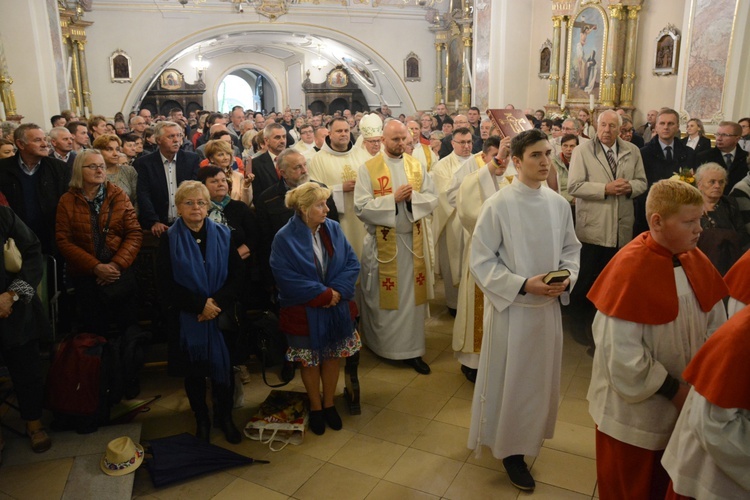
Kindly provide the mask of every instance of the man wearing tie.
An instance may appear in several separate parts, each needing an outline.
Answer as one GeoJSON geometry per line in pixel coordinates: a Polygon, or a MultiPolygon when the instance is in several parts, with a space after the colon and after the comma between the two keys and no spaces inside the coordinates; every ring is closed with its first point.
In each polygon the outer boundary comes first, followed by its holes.
{"type": "Polygon", "coordinates": [[[698,154],[698,164],[701,165],[705,163],[714,162],[724,166],[727,170],[727,182],[724,191],[724,195],[728,195],[734,185],[745,177],[748,173],[748,153],[738,146],[742,131],[741,127],[738,123],[729,121],[721,121],[716,134],[716,147],[698,154]]]}
{"type": "Polygon", "coordinates": [[[199,157],[194,153],[180,150],[183,138],[182,129],[176,122],[164,121],[155,124],[155,134],[158,150],[139,158],[134,162],[134,167],[138,173],[137,192],[139,211],[139,221],[143,230],[150,230],[154,236],[161,236],[177,216],[174,195],[180,183],[186,180],[196,180],[199,167],[199,157]]]}
{"type": "Polygon", "coordinates": [[[647,190],[647,180],[640,151],[636,146],[619,138],[621,118],[615,111],[608,110],[599,114],[596,138],[575,148],[571,158],[568,182],[569,194],[576,198],[576,235],[582,244],[579,279],[571,295],[571,313],[577,324],[574,331],[584,334],[578,341],[593,346],[593,338],[591,334],[591,325],[596,310],[586,295],[601,271],[620,248],[633,238],[634,212],[633,199],[647,190]]]}

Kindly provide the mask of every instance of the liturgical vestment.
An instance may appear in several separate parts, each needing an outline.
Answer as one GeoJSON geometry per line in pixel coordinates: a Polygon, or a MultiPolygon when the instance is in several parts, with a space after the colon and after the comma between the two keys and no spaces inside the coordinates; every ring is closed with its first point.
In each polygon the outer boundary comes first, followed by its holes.
{"type": "MultiPolygon", "coordinates": [[[[453,328],[453,348],[460,363],[470,368],[477,369],[478,367],[483,328],[483,318],[480,313],[483,309],[483,297],[477,287],[469,268],[472,235],[483,204],[491,196],[499,190],[510,185],[504,176],[496,177],[485,167],[468,174],[462,180],[456,196],[456,208],[459,219],[464,229],[464,251],[458,296],[458,306],[453,328]]],[[[466,167],[468,160],[459,171],[466,167]]]]}
{"type": "Polygon", "coordinates": [[[437,199],[431,177],[421,165],[421,186],[419,191],[413,191],[411,202],[396,203],[393,194],[398,188],[408,183],[404,165],[404,158],[420,164],[406,154],[400,159],[393,159],[381,152],[391,178],[384,182],[377,196],[370,179],[368,164],[363,164],[359,169],[354,195],[354,203],[356,214],[364,224],[367,232],[362,249],[360,283],[362,291],[360,331],[367,346],[379,356],[393,360],[410,359],[425,354],[424,322],[426,315],[426,301],[417,305],[415,299],[415,288],[413,240],[416,222],[420,223],[419,235],[422,239],[422,254],[426,267],[425,275],[419,278],[426,280],[427,298],[431,298],[432,284],[427,232],[421,228],[423,220],[431,214],[437,204],[437,199]],[[392,239],[395,231],[397,275],[398,309],[388,309],[381,307],[381,286],[386,280],[380,278],[380,267],[391,263],[391,258],[379,255],[377,236],[382,236],[382,228],[388,228],[392,239]]]}
{"type": "Polygon", "coordinates": [[[518,454],[536,456],[544,439],[553,437],[559,399],[562,346],[562,324],[558,299],[529,294],[519,295],[526,279],[558,269],[569,269],[573,284],[578,276],[580,244],[575,235],[571,213],[565,199],[545,186],[534,190],[516,179],[511,185],[493,195],[484,203],[474,231],[470,261],[471,273],[484,295],[484,332],[472,408],[468,447],[476,450],[481,445],[488,445],[496,459],[518,454]]]}
{"type": "Polygon", "coordinates": [[[339,221],[343,231],[358,258],[361,258],[362,248],[362,243],[366,233],[364,226],[355,214],[353,201],[354,197],[354,191],[343,192],[343,183],[352,180],[357,180],[357,172],[360,166],[371,157],[363,148],[351,147],[345,152],[339,152],[332,149],[327,139],[321,149],[308,163],[308,170],[310,178],[325,184],[333,191],[333,196],[339,215],[339,221]]]}

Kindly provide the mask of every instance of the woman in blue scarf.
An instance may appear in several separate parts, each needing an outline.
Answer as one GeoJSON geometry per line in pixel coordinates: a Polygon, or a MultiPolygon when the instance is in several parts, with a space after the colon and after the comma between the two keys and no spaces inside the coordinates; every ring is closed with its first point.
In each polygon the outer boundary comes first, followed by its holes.
{"type": "Polygon", "coordinates": [[[287,192],[285,200],[286,206],[295,210],[295,214],[276,235],[273,241],[270,262],[279,293],[280,309],[280,330],[286,334],[289,346],[286,359],[301,363],[301,374],[310,402],[310,430],[319,435],[324,433],[326,424],[334,430],[342,429],[342,421],[336,410],[333,400],[339,374],[339,358],[351,356],[360,350],[361,344],[359,336],[355,329],[356,305],[353,300],[355,287],[360,267],[358,260],[337,222],[327,219],[328,208],[326,203],[331,191],[311,181],[287,192]],[[321,380],[323,392],[322,399],[320,392],[321,380]]]}
{"type": "Polygon", "coordinates": [[[230,443],[240,443],[241,435],[231,419],[233,402],[234,380],[228,346],[233,345],[231,332],[222,332],[219,327],[219,314],[236,315],[236,304],[243,277],[243,263],[231,240],[229,228],[207,219],[210,198],[207,188],[198,181],[184,181],[175,194],[175,202],[179,216],[166,234],[160,238],[157,266],[159,292],[165,303],[169,334],[169,371],[171,375],[185,377],[185,390],[197,423],[196,437],[209,440],[211,426],[206,398],[206,376],[211,378],[214,403],[214,418],[230,443]]]}

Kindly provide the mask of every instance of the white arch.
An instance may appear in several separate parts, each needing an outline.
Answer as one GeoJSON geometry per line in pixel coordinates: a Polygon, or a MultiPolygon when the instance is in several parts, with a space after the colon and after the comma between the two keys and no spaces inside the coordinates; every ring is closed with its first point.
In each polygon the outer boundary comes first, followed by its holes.
{"type": "MultiPolygon", "coordinates": [[[[253,63],[240,63],[232,66],[222,72],[215,82],[213,87],[210,92],[210,98],[215,102],[212,104],[218,104],[218,88],[225,77],[234,72],[241,69],[248,69],[260,74],[266,78],[274,89],[275,99],[274,106],[277,111],[282,109],[283,102],[286,102],[287,98],[285,90],[281,85],[275,75],[267,68],[261,65],[253,63]]],[[[217,105],[212,108],[217,110],[217,105]]]]}
{"type": "MultiPolygon", "coordinates": [[[[123,102],[122,109],[134,109],[165,68],[181,57],[186,50],[200,42],[224,35],[240,32],[250,33],[268,31],[269,24],[240,22],[213,26],[197,31],[174,42],[155,56],[134,80],[123,102]]],[[[303,23],[273,23],[274,32],[297,33],[302,32],[315,36],[329,38],[349,48],[364,60],[371,60],[380,68],[380,72],[392,87],[403,104],[416,108],[414,100],[396,69],[372,47],[345,32],[303,23]]],[[[279,82],[275,81],[276,88],[283,89],[279,82]]],[[[274,75],[266,70],[265,74],[274,75]]],[[[367,96],[366,88],[362,90],[367,96]]]]}

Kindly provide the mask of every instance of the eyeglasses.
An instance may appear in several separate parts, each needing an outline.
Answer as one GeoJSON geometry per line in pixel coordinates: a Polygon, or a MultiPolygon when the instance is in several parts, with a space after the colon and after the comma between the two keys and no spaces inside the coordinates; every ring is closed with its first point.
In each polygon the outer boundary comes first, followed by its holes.
{"type": "Polygon", "coordinates": [[[715,135],[716,138],[722,138],[735,137],[739,136],[736,134],[717,133],[715,135]]]}
{"type": "Polygon", "coordinates": [[[365,142],[369,144],[380,144],[381,142],[381,140],[379,139],[369,139],[364,141],[365,142]]]}
{"type": "Polygon", "coordinates": [[[192,207],[196,205],[201,208],[205,208],[208,204],[207,202],[202,200],[198,201],[197,201],[188,200],[183,202],[183,204],[189,207],[192,207]]]}
{"type": "Polygon", "coordinates": [[[92,164],[90,165],[83,165],[83,168],[86,168],[94,171],[99,170],[106,170],[106,165],[102,164],[92,164]]]}
{"type": "Polygon", "coordinates": [[[451,141],[454,143],[460,146],[466,146],[474,144],[472,143],[474,142],[470,140],[466,140],[464,141],[451,141]]]}

